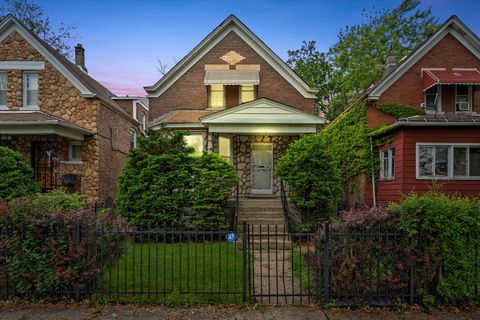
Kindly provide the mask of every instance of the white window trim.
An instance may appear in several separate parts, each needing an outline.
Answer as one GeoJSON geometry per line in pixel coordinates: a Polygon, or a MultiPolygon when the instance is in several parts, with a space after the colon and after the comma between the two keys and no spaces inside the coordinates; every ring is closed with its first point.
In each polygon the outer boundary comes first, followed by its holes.
{"type": "Polygon", "coordinates": [[[142,115],[141,128],[144,133],[146,130],[146,114],[142,112],[142,115]]]}
{"type": "Polygon", "coordinates": [[[82,142],[78,141],[73,141],[69,143],[69,160],[66,162],[63,163],[72,164],[83,164],[83,162],[82,158],[77,159],[73,158],[73,146],[78,146],[78,145],[82,146],[82,142]]]}
{"type": "Polygon", "coordinates": [[[0,110],[4,111],[5,110],[9,110],[8,105],[8,72],[7,74],[6,70],[0,70],[0,74],[5,74],[6,80],[6,87],[7,85],[6,94],[6,104],[4,105],[0,105],[0,110]]]}
{"type": "Polygon", "coordinates": [[[137,133],[135,129],[133,128],[131,128],[130,133],[130,148],[136,148],[137,146],[137,133]],[[132,140],[132,132],[133,134],[133,147],[131,146],[132,140]]]}
{"type": "MultiPolygon", "coordinates": [[[[23,74],[23,106],[19,109],[22,110],[40,110],[39,105],[27,105],[27,82],[26,78],[28,74],[37,74],[37,86],[38,86],[40,81],[38,74],[38,72],[34,71],[24,71],[23,74]]],[[[39,93],[39,87],[37,90],[37,100],[41,99],[40,98],[39,93]]]]}
{"type": "Polygon", "coordinates": [[[392,156],[394,148],[396,147],[391,147],[384,149],[380,150],[380,167],[381,165],[380,172],[380,180],[385,181],[390,181],[395,180],[395,174],[392,172],[395,165],[395,160],[392,156]],[[384,169],[385,171],[384,165],[384,161],[383,154],[386,150],[388,153],[387,157],[388,161],[388,168],[387,177],[383,177],[384,169]]]}
{"type": "MultiPolygon", "coordinates": [[[[437,84],[437,112],[442,112],[442,85],[437,84]]],[[[426,100],[427,95],[427,91],[425,91],[424,94],[424,104],[426,108],[427,102],[427,98],[426,100]]],[[[432,110],[425,108],[426,112],[434,112],[436,111],[432,110]]]]}
{"type": "Polygon", "coordinates": [[[132,106],[132,116],[134,120],[138,120],[137,117],[137,101],[133,101],[132,106]]]}
{"type": "Polygon", "coordinates": [[[472,110],[472,101],[472,87],[471,85],[467,85],[468,89],[468,101],[469,109],[467,110],[457,110],[457,105],[456,107],[457,101],[457,91],[458,85],[455,85],[455,111],[456,113],[460,113],[471,112],[472,110]]]}
{"type": "MultiPolygon", "coordinates": [[[[421,143],[416,143],[415,155],[416,169],[416,179],[421,180],[480,180],[480,176],[472,176],[474,177],[466,176],[454,176],[453,173],[454,160],[453,155],[453,147],[480,147],[480,143],[429,143],[423,142],[421,143]],[[419,173],[419,148],[422,146],[444,146],[448,147],[448,176],[421,176],[419,173]]],[[[435,161],[433,161],[433,165],[432,172],[435,172],[435,161]]],[[[469,156],[467,159],[467,167],[469,164],[469,156]]]]}

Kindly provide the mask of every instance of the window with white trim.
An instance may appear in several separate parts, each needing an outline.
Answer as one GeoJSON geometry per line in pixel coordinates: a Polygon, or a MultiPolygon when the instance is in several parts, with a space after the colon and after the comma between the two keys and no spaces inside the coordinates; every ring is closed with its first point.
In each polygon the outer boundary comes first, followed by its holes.
{"type": "Polygon", "coordinates": [[[380,179],[383,180],[393,180],[395,177],[395,148],[393,147],[391,148],[385,149],[380,151],[380,179]]]}
{"type": "Polygon", "coordinates": [[[210,84],[209,97],[209,106],[212,108],[225,108],[225,89],[224,85],[220,84],[212,84],[211,86],[210,84]]]}
{"type": "Polygon", "coordinates": [[[23,92],[24,106],[25,107],[35,108],[38,107],[38,76],[37,72],[30,71],[26,71],[24,74],[23,92]]]}
{"type": "Polygon", "coordinates": [[[219,155],[229,162],[233,162],[232,155],[232,138],[227,136],[219,136],[219,155]]]}
{"type": "Polygon", "coordinates": [[[130,131],[130,147],[132,148],[136,148],[137,144],[137,134],[136,130],[132,128],[130,131]]]}
{"type": "Polygon", "coordinates": [[[69,145],[69,162],[74,162],[81,163],[82,161],[82,143],[80,142],[74,141],[76,142],[70,142],[69,145]]]}
{"type": "Polygon", "coordinates": [[[132,115],[133,119],[137,120],[137,102],[135,101],[133,101],[132,106],[132,115]]]}
{"type": "Polygon", "coordinates": [[[466,85],[456,85],[455,88],[455,104],[456,110],[457,112],[461,112],[470,111],[471,109],[471,92],[472,86],[466,85]]]}
{"type": "Polygon", "coordinates": [[[194,150],[193,155],[197,156],[201,155],[203,151],[203,147],[204,139],[203,133],[191,133],[185,136],[184,135],[184,140],[187,145],[188,146],[193,148],[194,150]]]}
{"type": "Polygon", "coordinates": [[[6,107],[7,105],[7,72],[0,72],[0,107],[6,107]]]}
{"type": "Polygon", "coordinates": [[[480,179],[480,145],[446,144],[437,144],[433,145],[423,144],[417,144],[417,178],[462,179],[470,179],[468,178],[480,179]]]}
{"type": "Polygon", "coordinates": [[[143,112],[142,114],[142,120],[141,125],[142,131],[145,131],[146,129],[146,116],[143,112]]]}
{"type": "Polygon", "coordinates": [[[255,85],[251,84],[240,85],[240,103],[245,103],[251,101],[253,101],[255,98],[255,85]]]}

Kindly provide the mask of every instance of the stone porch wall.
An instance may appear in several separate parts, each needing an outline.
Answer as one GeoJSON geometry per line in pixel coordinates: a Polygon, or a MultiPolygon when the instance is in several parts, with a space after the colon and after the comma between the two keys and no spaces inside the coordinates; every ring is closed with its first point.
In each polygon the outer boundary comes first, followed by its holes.
{"type": "Polygon", "coordinates": [[[251,189],[251,147],[252,143],[273,143],[273,196],[280,196],[280,181],[275,176],[275,170],[279,158],[285,154],[289,144],[298,138],[298,136],[264,136],[242,135],[237,136],[233,136],[233,144],[234,162],[240,181],[240,193],[242,196],[246,196],[250,195],[251,189]]]}

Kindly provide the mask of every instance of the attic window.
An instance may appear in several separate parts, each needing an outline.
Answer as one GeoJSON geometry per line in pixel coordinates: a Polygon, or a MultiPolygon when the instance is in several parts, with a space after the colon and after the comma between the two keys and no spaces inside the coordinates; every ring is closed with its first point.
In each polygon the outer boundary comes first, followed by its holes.
{"type": "Polygon", "coordinates": [[[224,85],[220,84],[212,84],[211,86],[210,84],[209,99],[209,104],[210,108],[224,108],[225,106],[225,89],[224,85]]]}
{"type": "Polygon", "coordinates": [[[255,85],[251,84],[247,84],[245,85],[241,85],[240,88],[240,103],[244,103],[246,102],[253,101],[255,98],[255,85]]]}

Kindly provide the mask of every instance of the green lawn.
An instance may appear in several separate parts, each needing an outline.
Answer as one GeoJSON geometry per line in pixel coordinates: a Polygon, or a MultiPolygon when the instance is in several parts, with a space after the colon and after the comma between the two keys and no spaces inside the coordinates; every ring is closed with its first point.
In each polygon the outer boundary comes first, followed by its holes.
{"type": "Polygon", "coordinates": [[[220,303],[237,303],[242,302],[242,270],[243,252],[235,247],[235,245],[224,242],[186,243],[174,243],[166,244],[162,243],[142,244],[130,241],[124,254],[113,267],[104,272],[103,277],[98,285],[99,293],[95,295],[94,299],[105,301],[138,302],[163,302],[169,304],[220,303]]]}

